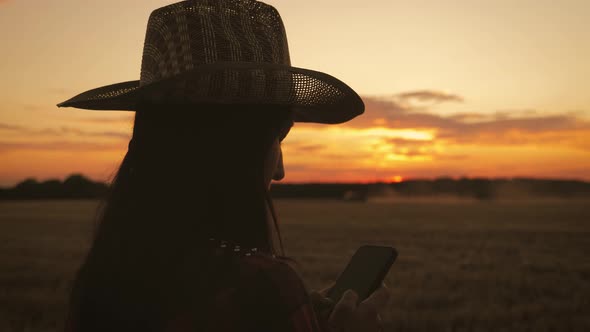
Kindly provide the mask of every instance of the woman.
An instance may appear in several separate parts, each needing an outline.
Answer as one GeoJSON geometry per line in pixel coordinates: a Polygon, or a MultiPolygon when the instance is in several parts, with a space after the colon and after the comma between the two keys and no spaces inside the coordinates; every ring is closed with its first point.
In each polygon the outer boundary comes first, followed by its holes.
{"type": "Polygon", "coordinates": [[[102,208],[93,244],[74,281],[66,330],[74,331],[377,331],[381,328],[377,310],[387,302],[388,291],[383,287],[357,306],[356,295],[351,290],[333,307],[323,291],[308,293],[289,259],[285,257],[275,213],[268,192],[272,179],[281,180],[284,174],[280,143],[295,122],[339,123],[347,121],[362,113],[364,106],[359,96],[345,84],[329,75],[290,66],[284,27],[275,9],[263,3],[247,0],[199,0],[182,2],[154,10],[148,23],[140,80],[116,84],[88,91],[58,105],[63,107],[136,111],[133,133],[127,152],[113,182],[110,194],[102,208]],[[331,311],[317,312],[323,302],[331,311]]]}

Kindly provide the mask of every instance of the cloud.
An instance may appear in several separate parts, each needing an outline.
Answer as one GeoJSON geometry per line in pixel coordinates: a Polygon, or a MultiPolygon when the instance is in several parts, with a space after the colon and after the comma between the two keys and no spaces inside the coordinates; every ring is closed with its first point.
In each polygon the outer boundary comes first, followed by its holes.
{"type": "MultiPolygon", "coordinates": [[[[431,130],[435,132],[435,140],[450,143],[465,143],[498,145],[511,144],[547,143],[566,144],[580,148],[590,149],[590,143],[586,143],[582,136],[587,137],[590,132],[590,122],[576,113],[545,114],[531,110],[497,112],[492,114],[471,112],[448,115],[441,115],[406,104],[402,103],[398,100],[385,100],[381,98],[364,97],[366,109],[364,114],[343,125],[359,129],[375,127],[398,129],[431,130]]],[[[412,96],[417,92],[413,92],[399,95],[408,95],[412,96]]]]}
{"type": "Polygon", "coordinates": [[[465,100],[461,96],[454,94],[445,92],[430,90],[418,90],[414,91],[411,91],[398,94],[393,96],[405,101],[410,102],[414,101],[423,102],[437,103],[446,102],[462,102],[465,100]]]}
{"type": "Polygon", "coordinates": [[[323,144],[313,144],[298,142],[290,142],[288,143],[287,144],[288,148],[291,152],[292,153],[314,153],[328,148],[329,147],[323,144]]]}
{"type": "Polygon", "coordinates": [[[109,131],[87,131],[76,128],[66,127],[61,127],[57,135],[64,134],[70,134],[83,137],[103,137],[120,139],[125,140],[129,140],[132,134],[127,132],[109,131]]]}
{"type": "MultiPolygon", "coordinates": [[[[411,109],[400,104],[394,100],[386,100],[373,97],[362,97],[365,105],[365,113],[341,125],[344,126],[359,128],[368,128],[378,126],[389,126],[396,123],[396,117],[402,114],[406,114],[411,109]]],[[[297,126],[305,126],[309,124],[297,124],[297,126]]]]}
{"type": "Polygon", "coordinates": [[[381,142],[376,144],[376,146],[386,146],[390,151],[392,153],[397,156],[402,156],[410,159],[419,158],[423,158],[441,160],[462,160],[468,158],[468,155],[462,154],[449,154],[440,152],[436,145],[436,141],[432,140],[425,140],[413,139],[399,138],[384,138],[381,142]]]}
{"type": "Polygon", "coordinates": [[[408,157],[427,157],[431,156],[436,152],[434,149],[433,142],[428,140],[419,140],[400,138],[388,138],[390,139],[385,139],[386,143],[391,147],[391,151],[396,155],[400,155],[408,157]]]}
{"type": "Polygon", "coordinates": [[[412,147],[410,148],[422,147],[426,145],[430,145],[433,141],[425,140],[411,139],[401,138],[395,137],[397,138],[391,138],[387,139],[387,142],[396,146],[405,147],[412,147]]]}
{"type": "Polygon", "coordinates": [[[110,131],[91,131],[65,126],[58,128],[41,128],[43,129],[32,128],[4,123],[0,123],[0,131],[6,131],[26,135],[27,137],[40,136],[61,137],[71,135],[69,136],[104,138],[111,138],[125,140],[130,139],[131,134],[130,132],[110,131]]]}
{"type": "Polygon", "coordinates": [[[365,104],[365,113],[344,124],[344,126],[359,128],[368,128],[378,126],[394,128],[412,128],[416,129],[425,128],[436,128],[452,126],[461,121],[450,117],[446,117],[430,113],[424,110],[418,110],[414,107],[410,105],[406,105],[396,100],[387,100],[379,98],[369,97],[363,97],[365,104]]]}
{"type": "Polygon", "coordinates": [[[522,117],[508,118],[498,117],[487,120],[475,122],[455,121],[448,122],[445,126],[437,127],[441,131],[437,138],[448,138],[457,141],[465,142],[466,140],[473,139],[487,135],[499,135],[496,137],[503,137],[512,132],[529,133],[533,133],[537,134],[550,132],[569,131],[581,129],[590,129],[590,124],[572,115],[563,114],[565,115],[553,115],[529,117],[522,117]]]}
{"type": "MultiPolygon", "coordinates": [[[[20,126],[3,123],[0,123],[0,130],[7,131],[20,131],[24,128],[20,126]]],[[[1,3],[2,0],[0,0],[1,3]]]]}
{"type": "Polygon", "coordinates": [[[4,123],[0,123],[0,134],[5,133],[2,142],[0,142],[0,153],[28,150],[45,151],[97,151],[116,150],[124,149],[128,140],[130,139],[131,134],[127,132],[111,131],[93,131],[64,126],[59,128],[32,128],[16,125],[4,123]],[[110,140],[104,141],[105,138],[110,140]]]}
{"type": "Polygon", "coordinates": [[[433,159],[440,160],[450,160],[454,161],[463,160],[469,159],[471,156],[467,154],[450,154],[444,153],[446,154],[441,153],[437,153],[433,155],[433,159]]]}
{"type": "Polygon", "coordinates": [[[75,122],[95,124],[127,124],[132,125],[134,118],[134,114],[129,115],[109,116],[90,117],[86,117],[73,119],[75,122]]]}
{"type": "Polygon", "coordinates": [[[79,152],[90,151],[119,150],[125,146],[121,144],[107,143],[83,142],[61,141],[56,141],[52,142],[0,142],[0,153],[4,153],[14,151],[32,150],[49,151],[81,151],[79,152]]]}

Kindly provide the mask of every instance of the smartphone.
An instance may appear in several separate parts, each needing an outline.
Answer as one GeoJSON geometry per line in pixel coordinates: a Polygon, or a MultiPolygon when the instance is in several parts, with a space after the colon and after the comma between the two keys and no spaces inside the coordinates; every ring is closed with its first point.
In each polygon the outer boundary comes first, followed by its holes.
{"type": "Polygon", "coordinates": [[[327,297],[333,300],[335,303],[339,301],[345,291],[352,288],[358,295],[358,303],[369,297],[382,283],[390,268],[397,257],[397,252],[395,248],[384,246],[363,245],[354,254],[346,267],[337,279],[335,285],[327,292],[327,297]]]}

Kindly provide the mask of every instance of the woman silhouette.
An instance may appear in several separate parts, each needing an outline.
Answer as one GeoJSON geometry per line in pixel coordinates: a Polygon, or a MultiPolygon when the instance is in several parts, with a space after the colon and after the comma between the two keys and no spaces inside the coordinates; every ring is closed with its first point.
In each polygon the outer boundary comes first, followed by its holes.
{"type": "Polygon", "coordinates": [[[356,294],[350,291],[334,305],[319,292],[308,292],[289,258],[285,257],[276,216],[268,193],[271,181],[284,178],[281,143],[295,122],[342,123],[362,114],[364,106],[359,96],[347,85],[327,74],[290,66],[285,33],[280,17],[273,7],[251,0],[197,0],[185,1],[154,10],[148,23],[140,80],[115,84],[83,93],[57,106],[101,110],[136,110],[132,139],[99,215],[93,243],[74,281],[66,331],[378,331],[382,327],[377,311],[387,301],[388,291],[383,287],[357,306],[356,294]],[[319,313],[321,303],[332,310],[319,313]]]}

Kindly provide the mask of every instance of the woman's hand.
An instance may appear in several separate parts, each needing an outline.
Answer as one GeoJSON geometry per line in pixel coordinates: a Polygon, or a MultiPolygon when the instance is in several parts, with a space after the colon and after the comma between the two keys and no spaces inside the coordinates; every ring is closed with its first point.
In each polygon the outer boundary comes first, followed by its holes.
{"type": "Polygon", "coordinates": [[[328,292],[334,285],[333,282],[331,285],[321,290],[317,291],[311,291],[310,294],[311,302],[317,317],[321,322],[319,323],[327,323],[329,319],[331,311],[334,307],[335,303],[332,299],[326,297],[328,292]]]}
{"type": "Polygon", "coordinates": [[[357,305],[358,295],[352,290],[347,290],[343,295],[339,302],[333,305],[333,310],[330,311],[333,301],[325,297],[327,291],[331,286],[318,292],[312,292],[312,301],[316,310],[328,323],[332,331],[343,332],[377,332],[383,330],[381,318],[379,314],[386,306],[390,298],[390,291],[384,283],[378,289],[366,299],[357,305]],[[327,308],[322,311],[322,307],[327,308]]]}
{"type": "Polygon", "coordinates": [[[347,290],[343,295],[341,299],[335,306],[329,318],[329,322],[335,331],[342,332],[376,332],[383,331],[382,321],[379,312],[384,309],[388,302],[390,297],[390,291],[383,283],[382,286],[378,289],[366,299],[357,305],[358,295],[352,290],[347,290]]]}

